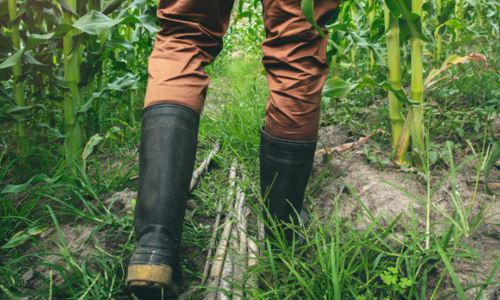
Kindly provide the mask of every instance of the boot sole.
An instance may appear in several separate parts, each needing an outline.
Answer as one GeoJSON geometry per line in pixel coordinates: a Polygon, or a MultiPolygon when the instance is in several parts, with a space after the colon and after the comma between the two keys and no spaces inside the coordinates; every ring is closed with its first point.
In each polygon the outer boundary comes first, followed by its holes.
{"type": "Polygon", "coordinates": [[[173,282],[172,277],[173,272],[172,268],[167,266],[153,265],[131,265],[128,269],[128,274],[126,282],[127,288],[132,292],[135,290],[141,290],[145,288],[150,289],[165,289],[169,292],[173,294],[177,295],[181,293],[181,289],[178,285],[173,282]]]}

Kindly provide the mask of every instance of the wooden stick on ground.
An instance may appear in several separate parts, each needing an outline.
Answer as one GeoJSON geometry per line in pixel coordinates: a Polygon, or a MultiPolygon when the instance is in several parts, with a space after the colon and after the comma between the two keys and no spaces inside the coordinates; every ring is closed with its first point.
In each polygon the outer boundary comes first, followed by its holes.
{"type": "MultiPolygon", "coordinates": [[[[243,208],[241,213],[238,217],[238,228],[239,242],[238,261],[234,262],[235,266],[234,269],[233,282],[238,285],[245,286],[244,281],[244,277],[247,267],[248,258],[247,247],[247,220],[250,213],[250,209],[246,206],[244,204],[245,195],[242,193],[241,199],[242,199],[241,205],[243,208]]],[[[242,299],[245,295],[241,289],[234,289],[234,295],[233,299],[238,300],[242,299]]]]}
{"type": "MultiPolygon", "coordinates": [[[[206,282],[208,278],[208,274],[210,265],[210,259],[212,255],[215,246],[215,242],[217,237],[217,232],[220,225],[220,221],[222,213],[223,204],[222,197],[219,200],[217,211],[216,219],[213,230],[211,238],[209,245],[209,248],[206,261],[204,268],[203,274],[202,281],[200,285],[203,286],[206,282]]],[[[229,175],[230,189],[228,196],[228,202],[231,203],[231,199],[233,194],[233,188],[235,184],[236,172],[236,159],[231,166],[229,175]]]]}
{"type": "MultiPolygon", "coordinates": [[[[248,247],[248,268],[250,268],[258,264],[259,263],[259,259],[260,253],[258,245],[250,238],[247,239],[248,247]]],[[[251,273],[250,276],[247,281],[246,285],[246,289],[248,290],[257,289],[257,279],[256,275],[251,273]]]]}
{"type": "Polygon", "coordinates": [[[265,226],[262,220],[260,218],[258,221],[258,241],[260,244],[260,249],[264,250],[266,246],[265,243],[265,226]]]}
{"type": "MultiPolygon", "coordinates": [[[[232,228],[231,218],[231,214],[229,212],[226,216],[224,224],[224,230],[221,237],[219,244],[217,248],[208,280],[207,287],[210,288],[216,288],[219,286],[223,264],[226,256],[229,240],[232,228]]],[[[234,200],[233,193],[234,195],[234,190],[236,174],[236,159],[232,165],[230,173],[230,178],[231,178],[228,196],[228,207],[232,207],[234,200]]],[[[204,300],[215,300],[217,293],[214,289],[205,294],[204,300]]],[[[210,256],[209,256],[206,263],[205,268],[208,276],[208,271],[210,259],[210,256]]],[[[215,233],[214,243],[215,243],[216,233],[218,227],[214,227],[215,233]]],[[[222,213],[222,202],[220,205],[220,210],[222,213]]],[[[208,277],[204,275],[204,278],[208,277]]]]}
{"type": "Polygon", "coordinates": [[[214,148],[213,149],[209,154],[208,156],[202,163],[193,173],[191,182],[190,187],[190,191],[192,191],[196,186],[202,174],[207,170],[210,163],[213,158],[221,149],[221,142],[219,139],[215,144],[214,148]]]}
{"type": "MultiPolygon", "coordinates": [[[[231,232],[232,228],[232,224],[229,215],[227,215],[225,220],[225,224],[223,233],[218,246],[216,252],[208,280],[207,285],[208,288],[216,288],[219,286],[223,264],[225,259],[231,232]]],[[[204,300],[216,300],[217,291],[213,290],[205,294],[204,300]]]]}
{"type": "Polygon", "coordinates": [[[231,295],[233,279],[235,275],[235,265],[238,259],[237,255],[239,245],[238,242],[238,232],[236,226],[232,226],[231,233],[229,239],[229,244],[224,263],[220,280],[219,289],[216,296],[215,300],[229,300],[231,295]]]}

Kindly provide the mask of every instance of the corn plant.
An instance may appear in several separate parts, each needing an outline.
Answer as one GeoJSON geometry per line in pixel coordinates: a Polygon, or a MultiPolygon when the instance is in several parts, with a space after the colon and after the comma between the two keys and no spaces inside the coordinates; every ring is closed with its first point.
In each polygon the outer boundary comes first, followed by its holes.
{"type": "Polygon", "coordinates": [[[151,49],[154,32],[158,29],[152,12],[153,2],[141,0],[97,0],[75,1],[26,0],[20,1],[9,0],[0,4],[8,14],[0,14],[0,21],[10,26],[3,29],[0,36],[2,40],[0,70],[12,70],[2,77],[7,81],[2,86],[2,96],[0,100],[0,117],[16,123],[18,136],[17,141],[23,154],[28,152],[25,141],[33,140],[34,136],[28,136],[27,122],[32,126],[40,127],[54,139],[65,139],[64,148],[67,156],[73,158],[81,152],[86,136],[93,136],[96,130],[100,130],[105,119],[103,115],[103,101],[113,94],[128,94],[129,124],[134,127],[134,108],[138,100],[135,92],[141,78],[144,83],[147,75],[144,61],[136,62],[134,47],[151,49]]]}
{"type": "MultiPolygon", "coordinates": [[[[340,9],[341,14],[337,20],[328,27],[331,31],[331,44],[339,54],[345,48],[338,46],[343,44],[339,39],[340,35],[345,39],[351,40],[351,49],[355,46],[368,48],[377,63],[382,66],[388,66],[388,82],[377,82],[368,76],[363,76],[356,82],[345,81],[337,77],[332,78],[326,81],[323,91],[323,96],[330,97],[338,97],[346,94],[350,91],[364,87],[379,87],[389,91],[389,115],[392,134],[392,147],[395,151],[395,162],[403,165],[406,161],[406,153],[411,136],[412,141],[414,162],[417,167],[422,167],[421,158],[424,152],[424,93],[426,88],[430,87],[429,83],[449,78],[449,74],[436,81],[435,74],[441,74],[451,66],[469,60],[486,60],[485,56],[451,56],[445,60],[446,64],[430,71],[424,82],[424,47],[430,43],[430,31],[425,31],[423,19],[424,11],[424,3],[420,0],[407,1],[385,0],[384,6],[385,40],[387,51],[387,56],[379,45],[383,37],[376,34],[377,19],[370,21],[374,14],[368,13],[368,21],[371,22],[370,37],[365,39],[366,33],[357,31],[351,24],[352,14],[346,13],[353,2],[343,2],[340,9]],[[411,76],[411,97],[402,89],[402,74],[401,48],[407,40],[411,48],[411,61],[408,65],[411,76]],[[409,108],[405,123],[403,114],[403,104],[407,104],[409,108]],[[339,35],[339,31],[346,34],[339,35]]],[[[435,0],[426,6],[426,14],[433,13],[435,21],[434,35],[438,49],[435,64],[439,66],[438,62],[442,55],[442,37],[448,28],[455,33],[463,24],[450,17],[454,2],[442,2],[435,0]]],[[[378,11],[371,7],[372,1],[365,4],[372,11],[378,11]]],[[[334,66],[337,66],[338,55],[333,57],[334,66]]],[[[334,71],[335,76],[339,73],[334,71]]]]}

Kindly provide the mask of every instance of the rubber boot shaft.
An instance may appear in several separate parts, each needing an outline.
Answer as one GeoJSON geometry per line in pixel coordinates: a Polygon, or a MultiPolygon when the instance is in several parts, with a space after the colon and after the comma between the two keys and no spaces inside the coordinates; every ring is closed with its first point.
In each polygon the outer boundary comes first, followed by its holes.
{"type": "Polygon", "coordinates": [[[171,267],[174,271],[174,277],[178,277],[181,267],[179,260],[179,249],[181,240],[186,204],[196,153],[199,118],[198,114],[186,107],[177,104],[163,103],[147,107],[143,113],[143,120],[139,159],[139,180],[138,195],[135,209],[134,222],[136,237],[136,246],[129,265],[161,265],[171,267]]]}
{"type": "Polygon", "coordinates": [[[265,204],[268,209],[271,216],[281,222],[297,224],[298,216],[302,210],[304,195],[312,169],[317,141],[304,141],[286,140],[273,137],[269,135],[261,127],[260,162],[260,181],[262,197],[265,198],[265,204]]]}

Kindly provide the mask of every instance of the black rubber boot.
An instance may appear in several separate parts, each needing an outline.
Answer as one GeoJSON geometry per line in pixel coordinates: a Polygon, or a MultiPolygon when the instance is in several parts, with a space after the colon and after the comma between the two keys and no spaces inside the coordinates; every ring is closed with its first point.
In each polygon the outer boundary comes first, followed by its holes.
{"type": "Polygon", "coordinates": [[[176,104],[164,103],[150,106],[143,111],[142,131],[139,155],[139,180],[138,195],[135,209],[134,222],[136,237],[136,245],[130,261],[126,283],[130,291],[144,299],[151,299],[156,298],[162,290],[164,294],[177,294],[181,292],[182,282],[182,268],[179,258],[179,251],[186,205],[196,153],[199,118],[198,114],[189,108],[176,104]]]}
{"type": "MultiPolygon", "coordinates": [[[[302,141],[286,140],[273,137],[269,135],[261,127],[260,160],[260,181],[262,197],[265,198],[265,204],[269,211],[270,216],[275,220],[282,224],[287,239],[290,244],[294,240],[299,240],[300,236],[294,236],[294,231],[290,229],[286,229],[286,223],[291,223],[298,225],[299,217],[303,222],[307,222],[307,214],[302,210],[304,197],[305,192],[312,169],[317,141],[302,141]]],[[[269,237],[271,233],[267,228],[266,232],[269,237]]]]}

